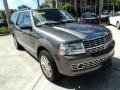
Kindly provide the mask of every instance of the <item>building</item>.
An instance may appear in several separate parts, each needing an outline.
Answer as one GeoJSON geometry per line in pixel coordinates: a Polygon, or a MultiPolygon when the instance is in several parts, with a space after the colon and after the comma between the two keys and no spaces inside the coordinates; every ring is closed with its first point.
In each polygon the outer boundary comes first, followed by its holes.
{"type": "Polygon", "coordinates": [[[50,7],[58,8],[62,8],[66,5],[67,6],[68,4],[69,8],[64,8],[72,12],[76,12],[78,15],[78,16],[82,15],[80,14],[83,13],[89,10],[95,12],[100,15],[102,11],[106,10],[111,11],[112,10],[111,1],[112,0],[45,0],[46,3],[50,5],[50,7]]]}

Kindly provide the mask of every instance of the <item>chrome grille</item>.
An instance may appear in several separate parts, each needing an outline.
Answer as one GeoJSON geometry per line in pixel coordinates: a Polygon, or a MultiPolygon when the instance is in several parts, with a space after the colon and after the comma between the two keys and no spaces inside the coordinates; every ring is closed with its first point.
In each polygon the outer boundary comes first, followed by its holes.
{"type": "Polygon", "coordinates": [[[84,41],[84,46],[85,48],[89,48],[101,45],[106,43],[110,41],[112,37],[110,36],[112,35],[107,35],[107,36],[100,38],[92,40],[84,41]]]}
{"type": "Polygon", "coordinates": [[[93,54],[97,52],[101,52],[110,46],[110,45],[112,41],[107,42],[106,44],[104,44],[90,48],[86,48],[86,53],[89,54],[93,53],[93,54]]]}
{"type": "Polygon", "coordinates": [[[104,37],[92,40],[86,41],[84,41],[84,46],[87,54],[95,53],[100,52],[104,50],[108,47],[109,47],[110,44],[112,39],[111,35],[106,35],[108,36],[104,37]]]}
{"type": "Polygon", "coordinates": [[[100,52],[104,50],[105,49],[104,45],[101,46],[88,49],[86,49],[86,51],[88,54],[93,53],[100,52]]]}

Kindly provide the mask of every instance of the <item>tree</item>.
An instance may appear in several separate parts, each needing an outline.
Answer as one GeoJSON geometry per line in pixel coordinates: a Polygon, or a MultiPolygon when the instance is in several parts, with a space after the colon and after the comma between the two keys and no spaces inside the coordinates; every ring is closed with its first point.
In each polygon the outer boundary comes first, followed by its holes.
{"type": "Polygon", "coordinates": [[[1,10],[0,13],[0,15],[2,19],[6,19],[6,15],[4,10],[1,10]]]}
{"type": "Polygon", "coordinates": [[[43,4],[39,7],[44,8],[49,8],[50,7],[49,4],[45,3],[41,3],[43,4]]]}
{"type": "Polygon", "coordinates": [[[24,8],[28,9],[32,9],[31,8],[25,5],[20,5],[22,6],[18,6],[18,9],[26,9],[24,8]]]}
{"type": "Polygon", "coordinates": [[[5,10],[6,16],[8,27],[10,30],[10,10],[9,12],[8,4],[7,0],[3,0],[5,10]]]}
{"type": "Polygon", "coordinates": [[[0,19],[4,18],[3,17],[0,13],[0,19]]]}
{"type": "Polygon", "coordinates": [[[113,7],[113,14],[114,16],[115,9],[115,5],[119,5],[120,4],[120,0],[111,0],[111,3],[113,7]]]}
{"type": "Polygon", "coordinates": [[[39,0],[37,0],[38,10],[40,8],[40,4],[39,0]]]}
{"type": "Polygon", "coordinates": [[[65,3],[62,8],[67,10],[71,8],[73,6],[69,3],[65,3]]]}

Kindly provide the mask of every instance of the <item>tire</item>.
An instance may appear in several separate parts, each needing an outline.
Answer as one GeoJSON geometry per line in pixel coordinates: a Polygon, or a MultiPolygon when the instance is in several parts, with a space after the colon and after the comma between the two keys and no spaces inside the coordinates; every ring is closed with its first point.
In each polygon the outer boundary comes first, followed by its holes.
{"type": "Polygon", "coordinates": [[[24,50],[24,48],[18,43],[16,38],[13,36],[15,46],[17,50],[24,50]]]}
{"type": "Polygon", "coordinates": [[[104,61],[103,68],[109,67],[108,68],[112,66],[112,59],[109,60],[105,62],[104,61]]]}
{"type": "Polygon", "coordinates": [[[118,22],[116,23],[117,29],[120,29],[120,23],[118,22]]]}
{"type": "Polygon", "coordinates": [[[48,80],[52,82],[55,82],[60,79],[60,74],[55,63],[53,58],[50,53],[44,50],[40,52],[40,54],[39,54],[39,62],[40,62],[40,66],[44,75],[48,80]],[[49,70],[47,70],[48,68],[46,70],[44,65],[43,62],[45,63],[46,61],[49,68],[49,70]],[[47,76],[46,71],[48,71],[49,73],[47,76]],[[47,58],[48,62],[46,60],[45,58],[47,58]],[[44,57],[44,59],[43,58],[44,57]],[[49,70],[50,70],[50,71],[49,70]]]}
{"type": "Polygon", "coordinates": [[[108,24],[111,25],[110,20],[108,20],[108,24]]]}

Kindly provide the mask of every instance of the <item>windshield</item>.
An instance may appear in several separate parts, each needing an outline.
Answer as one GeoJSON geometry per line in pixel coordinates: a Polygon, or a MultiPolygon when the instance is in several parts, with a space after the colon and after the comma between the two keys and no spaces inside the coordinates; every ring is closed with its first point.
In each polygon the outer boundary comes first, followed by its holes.
{"type": "Polygon", "coordinates": [[[63,23],[72,22],[76,20],[66,11],[64,10],[50,9],[46,10],[48,9],[44,10],[39,10],[33,11],[33,17],[35,25],[38,26],[42,25],[55,24],[63,23]]]}

